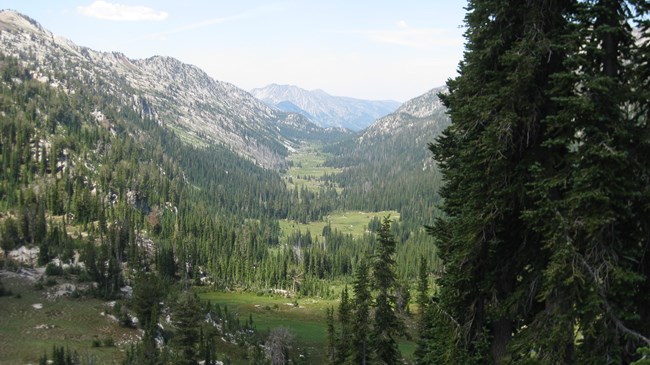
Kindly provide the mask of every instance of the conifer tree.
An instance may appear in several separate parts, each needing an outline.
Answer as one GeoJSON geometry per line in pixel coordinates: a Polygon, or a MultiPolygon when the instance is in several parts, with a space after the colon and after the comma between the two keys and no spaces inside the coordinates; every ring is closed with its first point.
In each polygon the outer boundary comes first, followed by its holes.
{"type": "Polygon", "coordinates": [[[200,302],[196,295],[188,291],[182,295],[175,308],[173,322],[177,328],[174,337],[174,341],[177,351],[174,364],[182,365],[194,365],[198,363],[198,355],[199,333],[200,323],[202,318],[200,302]]]}
{"type": "Polygon", "coordinates": [[[351,350],[352,329],[351,328],[351,305],[347,287],[346,285],[341,294],[341,301],[338,310],[338,319],[341,329],[336,348],[336,364],[342,364],[349,357],[351,350]]]}
{"type": "Polygon", "coordinates": [[[396,286],[396,280],[394,255],[396,243],[390,229],[390,218],[385,216],[377,234],[377,252],[373,266],[373,287],[378,291],[375,300],[374,318],[372,332],[373,349],[378,362],[382,364],[395,364],[399,361],[400,355],[396,340],[396,336],[400,334],[403,329],[403,324],[397,316],[394,291],[396,286]]]}
{"type": "Polygon", "coordinates": [[[9,252],[17,246],[20,241],[20,239],[16,225],[16,224],[13,218],[10,217],[4,220],[3,229],[0,238],[0,245],[4,253],[4,260],[5,270],[8,266],[9,260],[9,252]]]}
{"type": "Polygon", "coordinates": [[[542,260],[539,235],[527,226],[521,215],[533,205],[526,188],[534,181],[530,173],[531,164],[540,157],[540,137],[544,129],[543,120],[557,108],[549,91],[551,79],[564,69],[565,35],[569,24],[565,16],[576,3],[572,1],[544,1],[532,2],[475,0],[468,3],[465,57],[460,64],[458,77],[448,82],[449,93],[440,95],[453,123],[431,148],[446,181],[441,193],[446,218],[437,220],[433,231],[446,272],[438,282],[440,288],[439,318],[449,318],[455,329],[445,337],[455,337],[455,341],[443,341],[435,350],[447,354],[447,361],[462,363],[469,358],[478,363],[493,362],[500,365],[509,359],[508,348],[517,320],[526,317],[527,306],[513,299],[527,297],[537,278],[529,272],[542,260]]]}
{"type": "Polygon", "coordinates": [[[432,319],[456,341],[434,336],[434,358],[459,363],[475,362],[564,364],[612,362],[627,364],[634,359],[633,349],[648,341],[648,272],[647,175],[648,157],[647,93],[643,89],[648,84],[647,61],[647,41],[635,40],[629,25],[647,15],[647,2],[614,0],[517,2],[473,1],[469,3],[466,24],[467,49],[460,67],[460,76],[448,83],[449,94],[442,96],[453,123],[431,148],[447,181],[442,193],[446,218],[438,220],[432,230],[446,269],[439,283],[441,299],[432,319]]]}
{"type": "Polygon", "coordinates": [[[326,308],[326,315],[327,337],[327,358],[329,364],[337,364],[337,347],[339,343],[334,322],[334,317],[333,313],[334,311],[333,307],[328,307],[330,308],[326,308]]]}
{"type": "Polygon", "coordinates": [[[431,341],[429,334],[432,320],[429,314],[431,310],[429,304],[430,300],[428,284],[428,272],[427,261],[425,257],[421,257],[419,267],[417,287],[418,296],[417,298],[417,302],[419,309],[417,327],[418,336],[417,345],[415,352],[416,364],[426,364],[427,347],[431,341]]]}
{"type": "Polygon", "coordinates": [[[541,359],[555,363],[591,363],[609,359],[621,363],[627,363],[634,358],[633,349],[647,340],[650,330],[646,320],[640,320],[649,302],[646,294],[639,291],[648,279],[648,272],[642,263],[648,252],[647,198],[638,193],[647,188],[647,156],[642,151],[647,144],[647,118],[641,117],[644,79],[634,79],[635,72],[648,67],[634,61],[637,46],[630,25],[633,15],[648,11],[634,6],[634,2],[602,0],[580,4],[575,13],[578,41],[564,63],[571,67],[556,83],[556,90],[572,90],[559,101],[559,113],[548,120],[548,130],[545,136],[546,153],[554,160],[536,165],[536,180],[532,194],[536,199],[536,205],[527,215],[544,238],[544,249],[549,258],[542,272],[543,286],[538,298],[546,303],[528,328],[519,335],[526,338],[523,342],[535,342],[541,359]],[[576,344],[573,328],[578,330],[583,339],[576,344]],[[540,337],[538,333],[550,333],[554,335],[540,337]]]}
{"type": "Polygon", "coordinates": [[[365,365],[369,363],[371,358],[371,350],[369,334],[370,330],[370,312],[371,298],[369,278],[369,270],[366,260],[361,260],[357,268],[353,284],[354,297],[353,306],[354,309],[352,323],[352,346],[351,350],[350,363],[355,364],[365,365]]]}

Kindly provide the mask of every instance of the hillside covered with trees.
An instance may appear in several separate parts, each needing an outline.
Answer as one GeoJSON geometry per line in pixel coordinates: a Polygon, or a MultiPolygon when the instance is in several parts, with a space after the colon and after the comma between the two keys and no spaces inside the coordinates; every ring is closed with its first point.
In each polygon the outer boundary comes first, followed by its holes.
{"type": "MultiPolygon", "coordinates": [[[[118,349],[113,352],[125,364],[269,363],[394,364],[412,361],[418,364],[647,364],[650,353],[650,89],[650,4],[640,0],[547,1],[531,2],[469,0],[465,22],[466,50],[457,75],[443,87],[414,99],[359,134],[340,141],[347,133],[321,130],[298,116],[260,107],[252,115],[258,128],[233,137],[234,144],[220,143],[221,131],[206,139],[196,124],[185,130],[160,121],[145,98],[130,97],[137,79],[94,72],[85,83],[57,64],[48,71],[46,59],[28,52],[0,55],[0,237],[3,281],[33,275],[28,295],[49,298],[50,286],[75,285],[67,294],[78,307],[95,300],[111,304],[103,314],[138,336],[122,343],[94,338],[91,346],[118,349]],[[292,331],[280,325],[261,334],[252,315],[245,319],[200,295],[213,291],[284,295],[292,308],[301,308],[298,300],[339,301],[326,309],[322,325],[327,339],[316,352],[298,348],[292,331]],[[318,147],[322,175],[288,176],[297,163],[283,159],[300,143],[318,147]],[[355,234],[333,228],[331,216],[352,211],[397,211],[397,217],[372,218],[355,234]],[[33,253],[35,257],[12,259],[17,249],[33,253]],[[402,353],[405,341],[413,339],[414,354],[402,353]],[[236,151],[241,141],[253,141],[245,154],[236,151]],[[272,130],[274,138],[265,145],[265,130],[272,130]],[[301,228],[319,222],[318,231],[301,228]],[[261,115],[274,115],[271,125],[261,115]],[[270,158],[265,165],[253,156],[270,158]]],[[[82,358],[64,341],[27,357],[33,362],[64,364],[95,364],[95,357],[82,358]]],[[[21,300],[0,282],[0,301],[21,300]]],[[[255,99],[223,85],[246,104],[259,105],[255,99]]],[[[201,71],[171,59],[162,59],[197,76],[201,71]]],[[[157,101],[163,106],[174,99],[169,94],[157,101]]],[[[265,315],[276,309],[258,305],[265,315]]],[[[60,43],[34,40],[53,48],[60,43]]],[[[74,53],[86,63],[93,57],[74,53]]]]}

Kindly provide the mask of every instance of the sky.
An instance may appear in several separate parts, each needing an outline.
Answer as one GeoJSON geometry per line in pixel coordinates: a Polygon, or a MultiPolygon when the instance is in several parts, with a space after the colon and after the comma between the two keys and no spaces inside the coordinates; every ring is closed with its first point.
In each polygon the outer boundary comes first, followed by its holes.
{"type": "Polygon", "coordinates": [[[247,90],[274,83],[295,85],[309,90],[320,89],[333,95],[375,100],[394,100],[403,102],[444,84],[447,79],[454,76],[464,48],[463,26],[465,0],[237,0],[67,0],[49,1],[27,0],[2,0],[1,8],[16,10],[36,20],[47,29],[78,44],[95,50],[120,52],[133,59],[147,58],[155,55],[170,56],[199,67],[215,79],[228,82],[247,90]]]}

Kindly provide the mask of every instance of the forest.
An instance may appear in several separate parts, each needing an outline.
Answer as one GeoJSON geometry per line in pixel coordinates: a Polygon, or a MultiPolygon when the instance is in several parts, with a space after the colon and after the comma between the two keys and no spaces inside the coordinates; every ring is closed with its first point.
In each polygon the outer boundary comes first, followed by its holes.
{"type": "MultiPolygon", "coordinates": [[[[64,278],[88,289],[74,294],[74,299],[112,301],[111,313],[123,328],[138,329],[139,339],[124,346],[123,364],[307,364],[315,361],[336,364],[650,364],[650,16],[650,4],[644,0],[526,1],[469,0],[465,20],[465,51],[458,74],[439,95],[447,110],[448,125],[415,156],[391,137],[376,145],[355,144],[354,140],[324,141],[325,167],[340,169],[317,179],[316,187],[287,186],[286,171],[267,170],[219,145],[192,145],[139,110],[139,106],[85,84],[68,79],[68,93],[33,78],[33,72],[12,56],[0,54],[0,238],[4,271],[20,272],[24,265],[9,259],[9,252],[23,246],[37,249],[36,267],[44,268],[44,276],[33,287],[41,291],[64,278]],[[287,293],[297,308],[304,297],[336,301],[325,313],[326,340],[323,357],[295,350],[290,331],[281,326],[262,336],[252,315],[244,321],[227,308],[203,299],[208,291],[287,293]],[[288,221],[300,224],[327,220],[331,214],[355,210],[372,212],[394,210],[400,217],[373,218],[358,236],[325,225],[321,232],[300,231],[282,232],[288,221]],[[400,353],[400,339],[417,343],[413,356],[400,353]],[[224,337],[233,349],[227,355],[216,343],[224,337]],[[425,174],[419,162],[427,154],[432,159],[425,174]]],[[[34,354],[41,364],[96,364],[98,359],[82,356],[63,342],[34,354]]],[[[115,347],[110,339],[93,342],[93,347],[115,347]]],[[[14,295],[0,281],[0,297],[14,295]]]]}

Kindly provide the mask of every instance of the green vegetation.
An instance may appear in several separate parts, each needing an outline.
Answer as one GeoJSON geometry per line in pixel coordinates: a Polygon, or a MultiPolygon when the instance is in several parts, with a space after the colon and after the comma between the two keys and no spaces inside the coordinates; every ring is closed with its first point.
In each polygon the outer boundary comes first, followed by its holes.
{"type": "Polygon", "coordinates": [[[288,189],[301,188],[304,186],[311,191],[316,192],[323,188],[330,186],[330,182],[322,178],[331,175],[341,172],[343,169],[324,166],[327,156],[322,150],[322,146],[316,143],[312,143],[303,146],[289,156],[289,168],[284,177],[284,179],[287,184],[288,189]]]}
{"type": "Polygon", "coordinates": [[[0,340],[2,351],[0,358],[0,364],[38,363],[39,358],[47,353],[49,357],[53,347],[63,345],[83,358],[94,357],[97,364],[120,364],[125,357],[118,347],[104,345],[113,342],[123,347],[126,343],[136,343],[139,335],[135,329],[121,327],[118,321],[104,314],[112,310],[105,301],[88,298],[74,298],[65,296],[48,300],[41,290],[36,290],[33,283],[23,278],[3,278],[2,282],[14,295],[0,297],[0,307],[2,311],[0,318],[0,340]]]}
{"type": "MultiPolygon", "coordinates": [[[[203,301],[218,305],[237,316],[238,320],[244,323],[252,316],[253,325],[264,337],[271,329],[282,326],[288,328],[295,336],[298,347],[306,351],[309,355],[309,359],[315,363],[319,363],[326,358],[326,342],[327,331],[325,319],[327,309],[338,304],[338,300],[303,297],[299,298],[286,297],[282,294],[263,292],[256,293],[248,292],[206,292],[198,294],[203,301]]],[[[398,342],[401,353],[407,358],[411,358],[415,347],[413,342],[402,339],[398,342]]],[[[339,285],[332,289],[337,294],[342,289],[339,285]]]]}
{"type": "MultiPolygon", "coordinates": [[[[510,3],[492,0],[469,1],[467,21],[467,49],[457,78],[448,82],[449,92],[441,96],[453,124],[429,146],[437,161],[423,164],[426,145],[408,146],[422,136],[406,133],[407,140],[383,136],[325,146],[314,140],[292,155],[285,175],[261,167],[201,138],[166,129],[142,112],[140,102],[119,99],[100,87],[113,84],[98,75],[91,83],[53,73],[43,77],[60,78],[68,92],[33,79],[33,73],[18,60],[0,54],[0,232],[3,278],[0,288],[0,362],[36,362],[48,353],[57,358],[74,352],[101,362],[130,364],[243,362],[310,363],[393,363],[415,351],[416,363],[503,364],[640,364],[650,342],[650,195],[649,46],[637,40],[650,38],[647,2],[608,0],[510,3]],[[21,263],[8,257],[12,249],[39,248],[35,262],[21,263]],[[35,265],[46,274],[33,285],[11,273],[35,265]],[[46,298],[63,283],[84,286],[65,297],[46,298]],[[102,314],[115,299],[114,318],[102,314]],[[134,287],[132,299],[122,294],[126,284],[134,287]],[[397,338],[416,333],[417,342],[397,338]],[[417,307],[410,302],[417,288],[417,307]],[[639,39],[629,25],[638,26],[639,39]]],[[[285,155],[287,147],[268,141],[272,154],[285,155]]]]}
{"type": "Polygon", "coordinates": [[[349,234],[355,237],[360,237],[371,232],[368,227],[373,219],[379,219],[388,216],[395,220],[399,220],[400,217],[398,212],[394,211],[367,212],[353,211],[346,211],[344,212],[333,213],[326,216],[323,221],[314,221],[303,224],[295,221],[285,220],[280,220],[281,239],[287,237],[296,231],[303,233],[310,232],[313,237],[319,236],[322,237],[322,233],[326,226],[343,234],[349,234]]]}
{"type": "Polygon", "coordinates": [[[254,326],[259,330],[266,332],[274,327],[283,326],[291,329],[300,341],[311,346],[318,347],[325,343],[325,309],[334,304],[335,300],[308,298],[294,298],[286,297],[281,294],[266,294],[246,292],[211,292],[200,294],[200,298],[205,301],[209,301],[214,304],[218,304],[237,314],[242,322],[248,320],[249,314],[253,316],[254,326]]]}
{"type": "Polygon", "coordinates": [[[649,202],[650,135],[648,85],[650,72],[648,40],[650,30],[648,1],[597,1],[515,2],[470,0],[466,20],[467,47],[456,78],[448,82],[449,94],[442,97],[453,123],[431,148],[447,182],[442,191],[444,216],[432,228],[446,271],[438,280],[439,289],[431,319],[436,333],[428,332],[429,343],[419,351],[421,363],[506,364],[589,364],[606,363],[629,364],[641,357],[634,350],[650,344],[650,228],[648,224],[649,202]]]}

